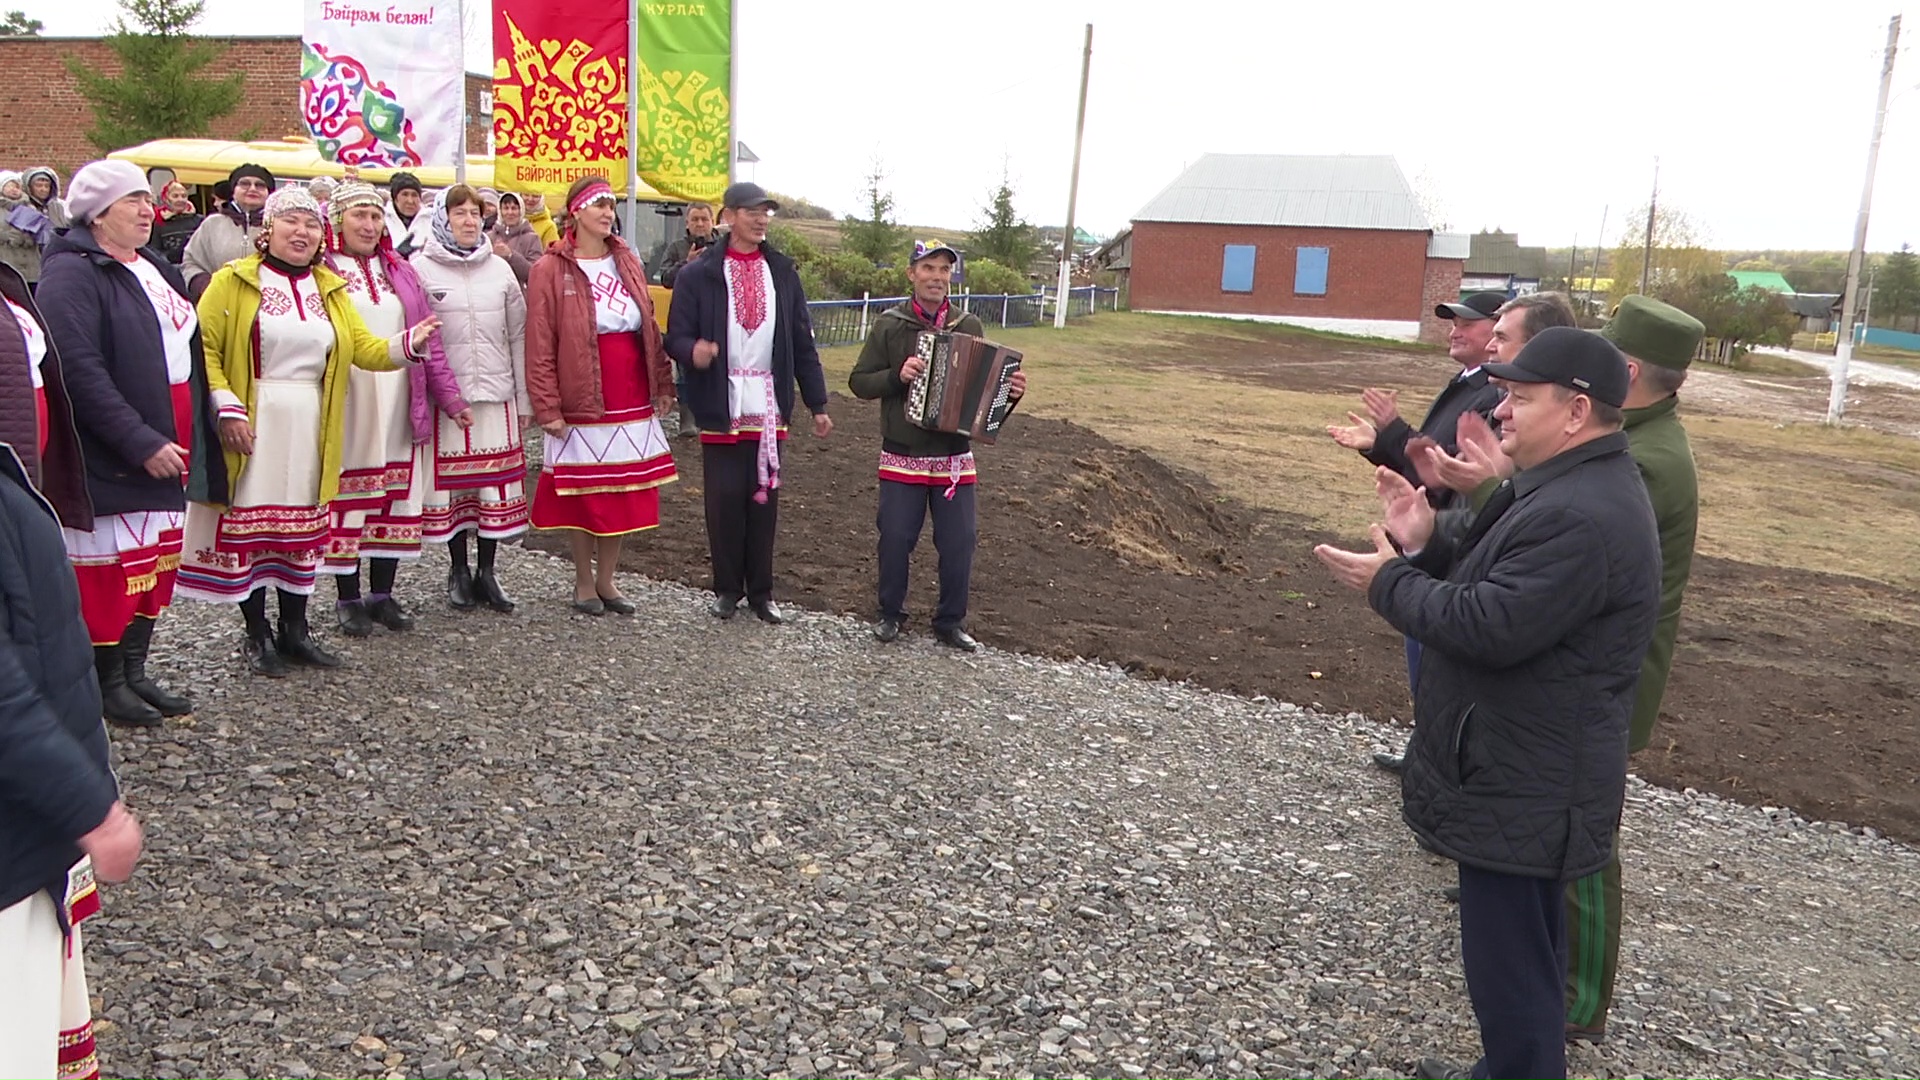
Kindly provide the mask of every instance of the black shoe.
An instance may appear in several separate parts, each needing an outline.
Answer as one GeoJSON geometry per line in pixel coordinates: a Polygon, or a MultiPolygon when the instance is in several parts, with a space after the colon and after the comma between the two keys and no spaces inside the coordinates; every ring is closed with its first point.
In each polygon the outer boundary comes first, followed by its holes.
{"type": "Polygon", "coordinates": [[[710,603],[709,612],[717,618],[724,620],[729,620],[733,618],[738,608],[740,601],[736,598],[732,598],[716,595],[710,603]]]}
{"type": "Polygon", "coordinates": [[[163,724],[163,717],[159,710],[146,702],[128,686],[125,671],[125,655],[121,645],[95,646],[96,672],[102,696],[103,716],[108,722],[119,726],[136,727],[154,727],[163,724]]]}
{"type": "Polygon", "coordinates": [[[1604,1043],[1606,1034],[1604,1024],[1598,1027],[1588,1027],[1574,1024],[1570,1022],[1565,1025],[1565,1038],[1568,1043],[1582,1042],[1592,1045],[1599,1045],[1604,1043]]]}
{"type": "Polygon", "coordinates": [[[1459,903],[1461,898],[1461,888],[1457,885],[1444,887],[1442,891],[1443,898],[1452,903],[1459,903]]]}
{"type": "Polygon", "coordinates": [[[284,678],[290,674],[290,668],[278,651],[271,631],[263,629],[258,631],[249,631],[243,644],[243,654],[251,671],[256,674],[272,678],[284,678]]]}
{"type": "Polygon", "coordinates": [[[622,596],[611,597],[601,596],[597,597],[606,611],[617,615],[628,616],[634,615],[637,610],[635,605],[629,600],[622,596]]]}
{"type": "Polygon", "coordinates": [[[584,599],[575,599],[571,605],[572,610],[590,616],[604,616],[607,611],[607,606],[599,597],[584,599]]]}
{"type": "Polygon", "coordinates": [[[335,669],[342,666],[342,660],[324,649],[312,638],[309,627],[304,620],[291,620],[282,618],[276,644],[280,654],[287,661],[300,665],[324,669],[335,669]]]}
{"type": "Polygon", "coordinates": [[[872,635],[879,641],[885,643],[892,643],[900,637],[903,631],[903,620],[886,616],[872,626],[872,635]]]}
{"type": "Polygon", "coordinates": [[[941,644],[957,650],[970,653],[977,652],[980,647],[978,642],[960,627],[946,627],[935,629],[935,638],[941,644]]]}
{"type": "Polygon", "coordinates": [[[1389,752],[1377,752],[1372,755],[1372,762],[1380,769],[1394,773],[1401,773],[1404,767],[1404,758],[1402,754],[1389,752]]]}
{"type": "Polygon", "coordinates": [[[406,632],[414,628],[415,620],[392,597],[388,596],[367,606],[366,610],[372,621],[393,632],[406,632]]]}
{"type": "Polygon", "coordinates": [[[753,614],[764,623],[777,626],[783,624],[786,620],[782,611],[771,599],[749,603],[749,607],[753,614]]]}
{"type": "Polygon", "coordinates": [[[491,610],[502,613],[512,613],[515,609],[515,602],[507,595],[499,584],[492,569],[482,569],[473,576],[473,587],[475,596],[491,610]]]}
{"type": "Polygon", "coordinates": [[[374,626],[367,607],[364,602],[357,600],[340,604],[337,609],[337,622],[339,629],[350,637],[365,638],[372,634],[374,626]]]}
{"type": "Polygon", "coordinates": [[[1416,1080],[1469,1080],[1473,1074],[1469,1067],[1458,1065],[1445,1059],[1434,1057],[1423,1057],[1417,1063],[1413,1073],[1416,1080]]]}
{"type": "Polygon", "coordinates": [[[455,609],[466,610],[474,608],[477,604],[473,574],[466,566],[456,564],[450,572],[447,584],[449,602],[455,609]]]}
{"type": "Polygon", "coordinates": [[[176,717],[190,714],[193,710],[192,701],[187,697],[171,693],[148,678],[145,671],[157,620],[137,616],[124,632],[122,643],[124,654],[127,686],[138,696],[166,717],[176,717]]]}

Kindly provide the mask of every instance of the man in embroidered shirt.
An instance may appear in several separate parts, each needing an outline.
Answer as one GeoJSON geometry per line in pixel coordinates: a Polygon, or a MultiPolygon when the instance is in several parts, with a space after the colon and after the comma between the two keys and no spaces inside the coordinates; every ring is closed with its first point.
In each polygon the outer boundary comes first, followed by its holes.
{"type": "MultiPolygon", "coordinates": [[[[882,441],[879,470],[878,620],[872,632],[882,643],[897,640],[905,624],[910,558],[930,509],[938,558],[939,602],[932,623],[938,642],[971,653],[978,645],[964,629],[972,564],[977,538],[974,459],[967,436],[926,430],[908,422],[904,408],[909,385],[924,372],[925,361],[916,354],[918,335],[928,329],[985,336],[980,319],[951,306],[947,294],[956,253],[944,244],[917,242],[909,268],[912,296],[878,316],[848,381],[857,398],[881,401],[882,441]]],[[[1017,403],[1026,390],[1025,372],[1012,375],[1010,398],[1017,403]]]]}
{"type": "Polygon", "coordinates": [[[772,599],[774,547],[781,473],[780,445],[793,407],[795,384],[813,417],[813,434],[824,439],[832,430],[825,379],[814,341],[803,288],[791,260],[764,242],[776,204],[759,185],[739,182],[726,190],[722,220],[731,226],[726,250],[693,260],[677,276],[665,343],[669,355],[680,364],[685,380],[682,396],[698,424],[703,450],[704,498],[715,594],[711,609],[716,618],[731,619],[743,598],[759,620],[776,625],[785,620],[772,599]]]}

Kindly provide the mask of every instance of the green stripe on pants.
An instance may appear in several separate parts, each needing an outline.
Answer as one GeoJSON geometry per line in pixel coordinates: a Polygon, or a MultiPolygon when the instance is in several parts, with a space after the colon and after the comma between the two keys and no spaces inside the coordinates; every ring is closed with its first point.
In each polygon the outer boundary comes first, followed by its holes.
{"type": "Polygon", "coordinates": [[[1567,987],[1567,1021],[1576,1026],[1593,1030],[1604,1030],[1612,999],[1617,972],[1621,930],[1622,887],[1619,836],[1616,831],[1613,858],[1601,871],[1569,883],[1566,890],[1568,950],[1567,987]]]}

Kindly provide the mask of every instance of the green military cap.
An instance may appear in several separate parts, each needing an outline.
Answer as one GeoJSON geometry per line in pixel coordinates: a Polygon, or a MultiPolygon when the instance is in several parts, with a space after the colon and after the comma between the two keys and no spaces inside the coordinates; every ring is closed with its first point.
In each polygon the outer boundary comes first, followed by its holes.
{"type": "Polygon", "coordinates": [[[1624,353],[1637,360],[1675,370],[1687,370],[1705,333],[1704,323],[1676,307],[1643,295],[1629,295],[1621,301],[1611,318],[1600,333],[1624,353]]]}

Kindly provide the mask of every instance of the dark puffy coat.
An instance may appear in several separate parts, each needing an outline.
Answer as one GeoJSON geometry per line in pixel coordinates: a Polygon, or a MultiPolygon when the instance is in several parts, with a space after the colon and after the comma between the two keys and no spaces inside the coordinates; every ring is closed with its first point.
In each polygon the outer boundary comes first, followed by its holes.
{"type": "MultiPolygon", "coordinates": [[[[180,511],[186,506],[180,479],[150,477],[144,463],[170,441],[202,450],[215,444],[208,438],[177,433],[160,326],[139,278],[99,247],[88,230],[70,229],[48,247],[36,298],[56,349],[62,381],[73,404],[94,512],[100,516],[139,511],[180,511]]],[[[149,248],[139,251],[184,298],[187,290],[179,270],[149,248]]],[[[203,393],[205,361],[198,329],[191,342],[195,393],[203,393]]]]}
{"type": "Polygon", "coordinates": [[[63,890],[69,868],[82,857],[76,841],[102,823],[119,794],[110,767],[91,640],[81,616],[78,590],[57,519],[29,483],[11,444],[0,443],[0,910],[42,890],[63,890]]]}
{"type": "MultiPolygon", "coordinates": [[[[702,431],[726,432],[731,422],[727,366],[729,303],[725,251],[711,251],[684,266],[676,279],[665,344],[668,354],[679,364],[684,384],[684,400],[702,431]],[[703,339],[719,343],[719,354],[705,371],[695,367],[692,361],[694,343],[703,339]]],[[[791,259],[763,243],[760,248],[771,269],[775,293],[773,369],[777,407],[783,423],[789,423],[794,404],[794,388],[797,379],[802,399],[814,415],[827,413],[828,397],[824,374],[816,349],[804,290],[791,259]]]]}
{"type": "MultiPolygon", "coordinates": [[[[1415,560],[1392,560],[1375,576],[1369,602],[1392,626],[1424,644],[1415,695],[1415,727],[1402,778],[1404,820],[1433,850],[1470,866],[1507,874],[1568,880],[1599,871],[1608,861],[1624,795],[1629,718],[1637,679],[1659,610],[1661,559],[1653,511],[1623,434],[1613,433],[1571,449],[1515,477],[1510,492],[1498,492],[1465,533],[1443,527],[1415,560]]],[[[1466,521],[1461,513],[1447,515],[1452,525],[1466,521]]]]}
{"type": "MultiPolygon", "coordinates": [[[[0,303],[0,442],[10,443],[22,461],[29,480],[47,498],[66,527],[89,532],[95,523],[87,492],[77,429],[57,363],[53,357],[58,345],[48,340],[48,361],[42,366],[48,410],[45,455],[38,454],[38,422],[25,341],[14,325],[11,309],[0,303]]],[[[46,323],[20,274],[12,268],[0,263],[0,293],[37,318],[44,332],[46,323]]]]}

